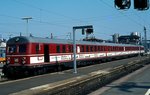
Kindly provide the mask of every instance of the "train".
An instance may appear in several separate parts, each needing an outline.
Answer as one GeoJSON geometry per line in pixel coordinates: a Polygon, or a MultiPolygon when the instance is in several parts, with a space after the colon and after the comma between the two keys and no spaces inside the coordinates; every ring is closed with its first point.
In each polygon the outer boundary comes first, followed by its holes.
{"type": "Polygon", "coordinates": [[[6,62],[6,42],[0,41],[0,63],[3,64],[6,62]]]}
{"type": "MultiPolygon", "coordinates": [[[[73,41],[68,39],[53,39],[49,38],[33,37],[21,36],[18,36],[11,38],[7,41],[6,52],[6,64],[3,68],[3,72],[6,77],[11,77],[23,75],[30,75],[43,73],[49,70],[57,68],[57,66],[66,67],[73,67],[73,59],[74,61],[73,54],[73,41]]],[[[97,62],[101,62],[101,61],[117,59],[130,57],[132,56],[143,55],[144,51],[144,47],[140,45],[123,44],[98,42],[94,41],[87,41],[79,40],[81,41],[76,41],[76,54],[77,66],[89,64],[94,64],[97,62]]]]}

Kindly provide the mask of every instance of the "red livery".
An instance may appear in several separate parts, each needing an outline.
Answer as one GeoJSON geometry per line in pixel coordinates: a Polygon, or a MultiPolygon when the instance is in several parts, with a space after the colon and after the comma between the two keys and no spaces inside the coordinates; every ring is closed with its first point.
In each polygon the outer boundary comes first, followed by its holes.
{"type": "MultiPolygon", "coordinates": [[[[72,40],[52,39],[47,38],[31,37],[19,36],[9,39],[7,42],[6,53],[6,57],[7,63],[3,68],[3,72],[7,77],[12,76],[16,76],[24,74],[29,74],[42,73],[53,68],[55,69],[58,65],[63,66],[67,66],[72,67],[73,65],[73,42],[72,40]]],[[[122,44],[108,43],[93,42],[87,41],[76,41],[76,51],[77,55],[76,56],[78,65],[84,65],[90,63],[90,62],[108,60],[122,58],[126,57],[133,56],[144,53],[144,47],[139,45],[122,44]]]]}

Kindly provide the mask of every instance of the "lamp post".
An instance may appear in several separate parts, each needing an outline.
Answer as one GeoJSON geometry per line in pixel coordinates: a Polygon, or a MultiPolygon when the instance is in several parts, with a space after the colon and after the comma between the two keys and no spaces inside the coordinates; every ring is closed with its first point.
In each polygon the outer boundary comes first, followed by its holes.
{"type": "Polygon", "coordinates": [[[89,26],[74,26],[73,29],[73,48],[74,62],[74,67],[73,65],[74,69],[74,73],[77,73],[77,69],[76,58],[76,44],[75,35],[75,31],[78,29],[82,29],[83,32],[85,28],[86,29],[91,29],[93,32],[93,26],[91,25],[87,25],[89,26]]]}
{"type": "Polygon", "coordinates": [[[29,36],[28,31],[28,23],[31,18],[32,20],[32,17],[23,17],[22,20],[26,20],[26,30],[27,36],[29,36]]]}

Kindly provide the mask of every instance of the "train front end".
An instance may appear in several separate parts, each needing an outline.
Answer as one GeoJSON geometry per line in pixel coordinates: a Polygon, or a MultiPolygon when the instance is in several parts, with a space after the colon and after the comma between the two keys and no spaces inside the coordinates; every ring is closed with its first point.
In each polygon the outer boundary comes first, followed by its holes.
{"type": "Polygon", "coordinates": [[[6,77],[10,77],[24,75],[24,73],[25,73],[27,69],[27,65],[29,64],[29,57],[28,59],[29,49],[28,51],[29,47],[29,42],[27,38],[19,36],[20,37],[15,37],[10,39],[7,41],[6,52],[6,65],[4,65],[3,70],[3,72],[6,77]]]}

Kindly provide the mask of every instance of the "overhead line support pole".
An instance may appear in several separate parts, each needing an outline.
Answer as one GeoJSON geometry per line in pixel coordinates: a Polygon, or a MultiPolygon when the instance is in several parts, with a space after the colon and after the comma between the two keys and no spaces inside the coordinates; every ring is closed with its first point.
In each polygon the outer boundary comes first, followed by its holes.
{"type": "Polygon", "coordinates": [[[32,20],[32,17],[23,17],[22,20],[26,20],[26,35],[29,36],[28,31],[28,23],[31,18],[32,20]]]}

